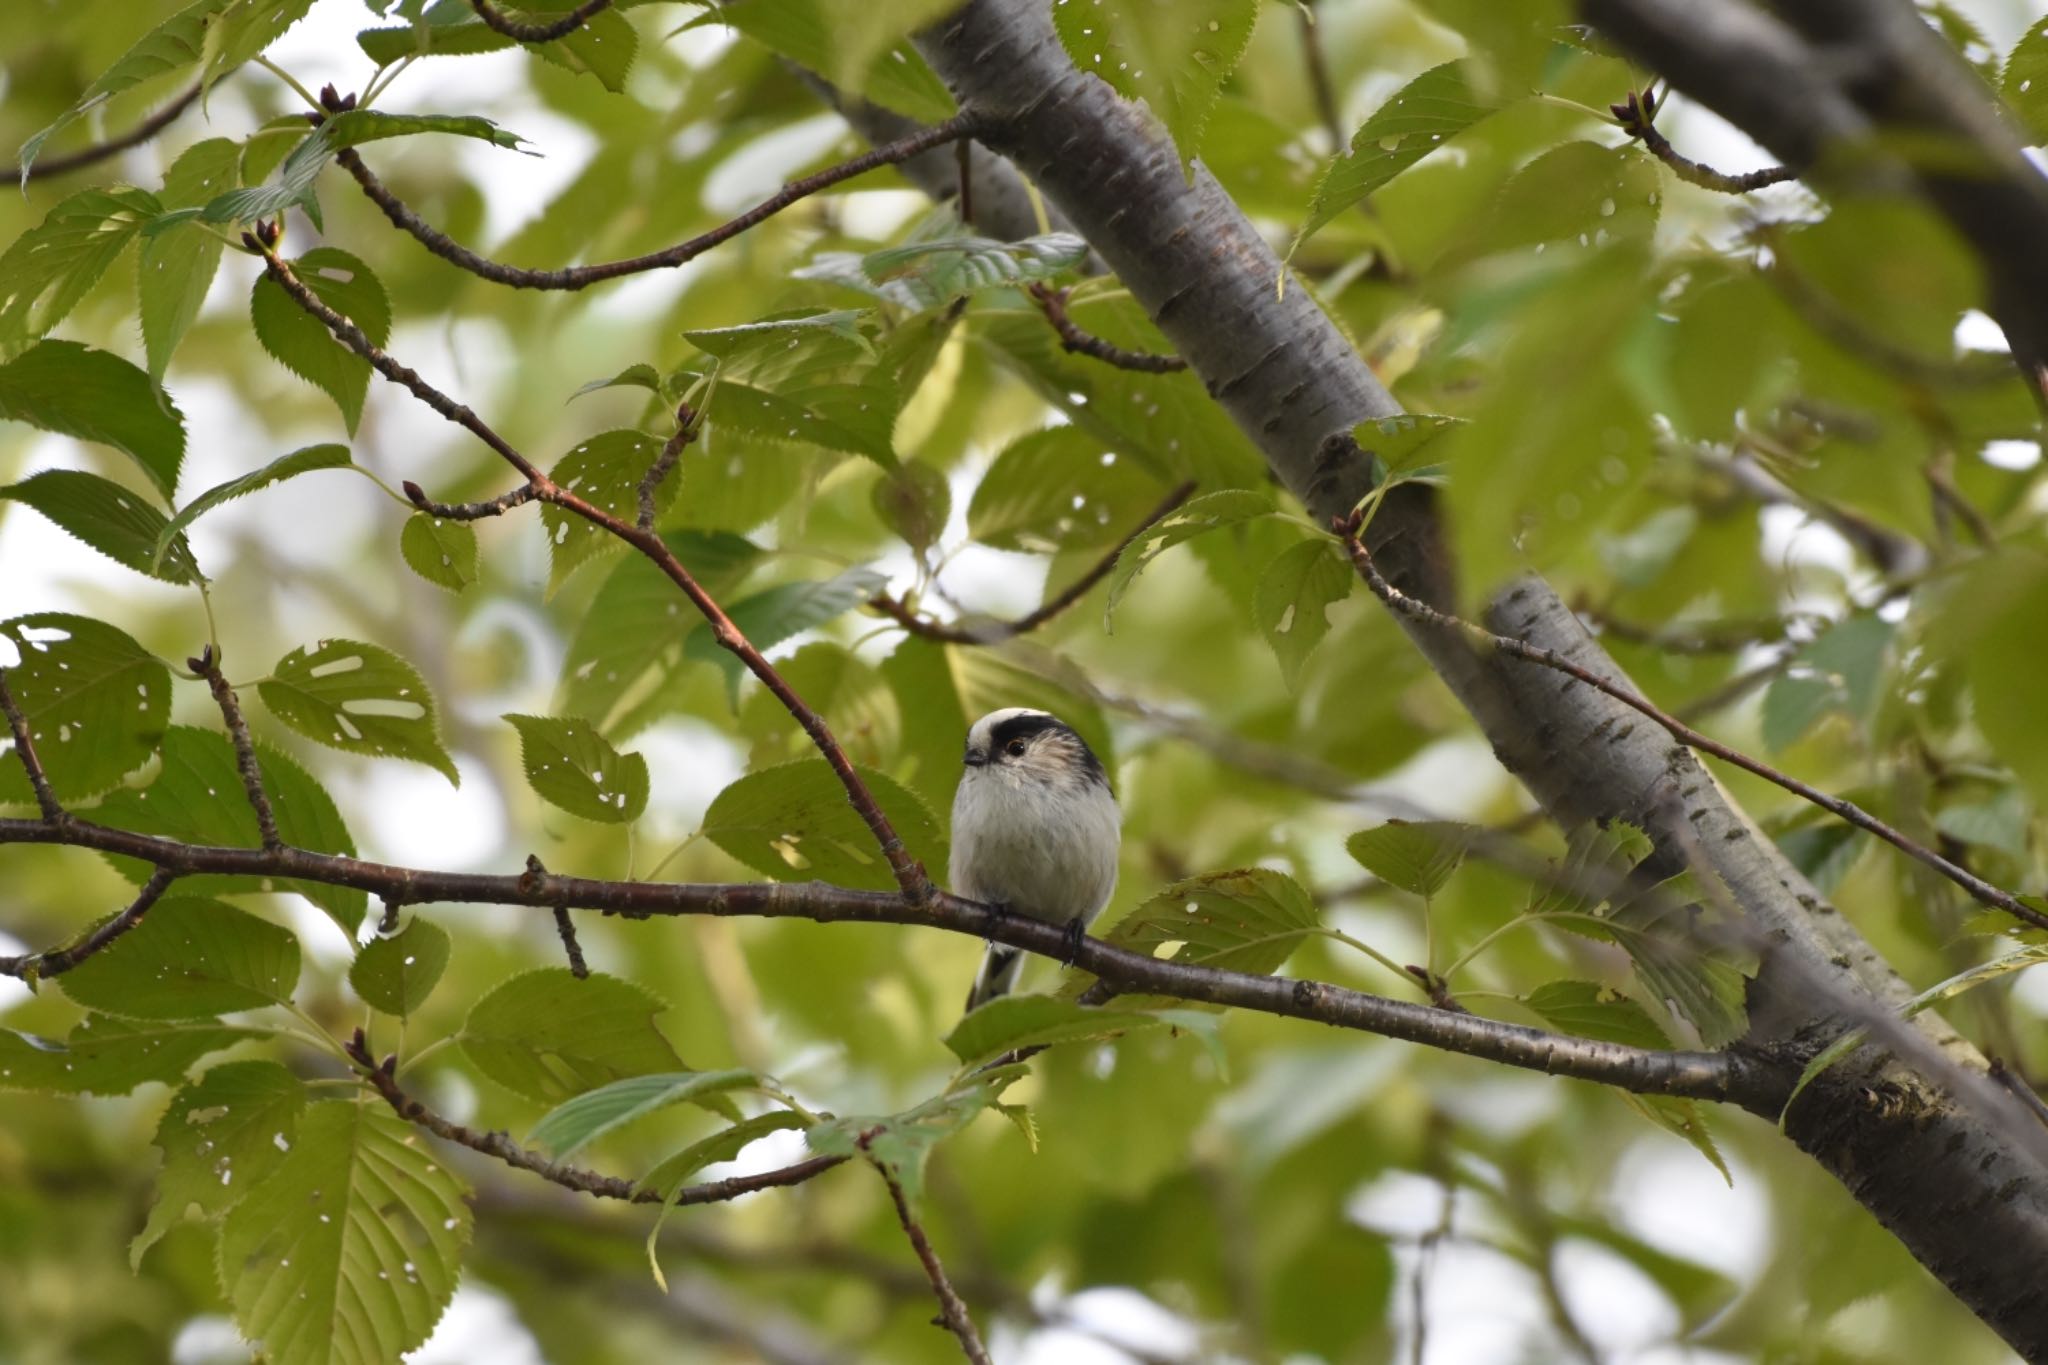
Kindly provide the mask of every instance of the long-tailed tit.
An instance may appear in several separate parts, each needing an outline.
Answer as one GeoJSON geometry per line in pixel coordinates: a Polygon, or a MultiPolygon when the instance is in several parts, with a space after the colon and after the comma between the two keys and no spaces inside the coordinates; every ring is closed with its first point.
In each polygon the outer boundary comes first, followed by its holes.
{"type": "MultiPolygon", "coordinates": [[[[1077,939],[1109,900],[1117,880],[1121,813],[1099,760],[1076,731],[1048,713],[1023,707],[994,711],[973,724],[966,741],[964,773],[953,804],[950,885],[957,895],[1045,921],[1067,924],[1077,939]]],[[[991,943],[966,1005],[969,1011],[1011,990],[1021,969],[1022,950],[991,943]]]]}

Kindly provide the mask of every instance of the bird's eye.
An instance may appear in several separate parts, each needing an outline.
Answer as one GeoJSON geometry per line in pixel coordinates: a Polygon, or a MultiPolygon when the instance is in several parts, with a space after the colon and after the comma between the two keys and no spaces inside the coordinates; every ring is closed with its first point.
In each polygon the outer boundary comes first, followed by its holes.
{"type": "Polygon", "coordinates": [[[1027,747],[1025,741],[1018,739],[1009,742],[1005,747],[1005,752],[1012,757],[1019,757],[1023,755],[1027,747]]]}

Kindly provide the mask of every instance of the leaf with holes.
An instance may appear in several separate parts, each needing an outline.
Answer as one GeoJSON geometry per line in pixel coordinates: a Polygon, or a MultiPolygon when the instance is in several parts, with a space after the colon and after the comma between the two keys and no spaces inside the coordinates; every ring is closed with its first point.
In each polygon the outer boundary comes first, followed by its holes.
{"type": "Polygon", "coordinates": [[[182,532],[200,517],[224,503],[253,493],[301,474],[318,470],[351,467],[350,448],[341,444],[325,443],[304,447],[285,455],[250,473],[214,486],[202,493],[177,512],[159,534],[152,552],[153,560],[160,563],[170,552],[174,543],[182,542],[182,532]]]}
{"type": "Polygon", "coordinates": [[[668,1006],[639,985],[599,972],[580,979],[567,968],[541,968],[512,977],[475,1003],[458,1037],[462,1049],[482,1074],[527,1099],[552,1106],[624,1077],[683,1071],[684,1065],[652,1020],[668,1006]]]}
{"type": "Polygon", "coordinates": [[[1414,822],[1391,820],[1382,826],[1353,834],[1346,841],[1347,852],[1367,870],[1392,885],[1427,899],[1435,895],[1458,867],[1476,831],[1471,826],[1455,822],[1414,822]]]}
{"type": "MultiPolygon", "coordinates": [[[[706,810],[701,832],[739,862],[778,881],[819,880],[868,889],[893,889],[895,881],[864,820],[851,806],[836,774],[821,758],[786,764],[747,774],[721,791],[706,810]]],[[[946,846],[940,827],[922,800],[884,774],[862,768],[858,771],[912,856],[932,870],[946,866],[946,846]]]]}
{"type": "Polygon", "coordinates": [[[1012,1110],[999,1102],[1002,1091],[1026,1071],[1021,1065],[978,1073],[970,1080],[902,1113],[880,1116],[854,1116],[829,1120],[806,1130],[807,1144],[815,1154],[867,1158],[879,1166],[899,1185],[913,1207],[921,1195],[924,1170],[930,1151],[941,1141],[962,1129],[986,1109],[1012,1110]]]}
{"type": "Polygon", "coordinates": [[[169,895],[153,906],[139,924],[60,978],[65,994],[88,1008],[140,1019],[192,1019],[290,1002],[300,975],[300,945],[293,932],[218,901],[169,895]]]}
{"type": "Polygon", "coordinates": [[[66,1039],[59,1041],[0,1027],[0,1091],[26,1091],[51,1094],[123,1096],[145,1082],[176,1082],[197,1059],[246,1039],[271,1036],[271,1030],[223,1025],[217,1021],[142,1021],[95,1013],[78,1024],[66,1039]]]}
{"type": "Polygon", "coordinates": [[[723,1092],[757,1086],[760,1079],[751,1069],[729,1069],[720,1071],[663,1073],[625,1078],[577,1096],[554,1108],[535,1125],[528,1138],[529,1144],[552,1151],[558,1159],[566,1160],[596,1140],[645,1116],[687,1101],[736,1119],[739,1115],[723,1092]]]}
{"type": "Polygon", "coordinates": [[[35,509],[70,535],[123,566],[166,582],[185,585],[203,579],[188,543],[144,497],[100,476],[74,470],[47,470],[17,484],[0,489],[0,499],[17,501],[35,509]],[[160,561],[155,550],[161,540],[165,547],[160,561]]]}
{"type": "Polygon", "coordinates": [[[154,386],[144,372],[122,358],[69,341],[48,340],[0,366],[0,419],[12,419],[49,431],[111,446],[131,456],[167,501],[174,491],[186,444],[182,415],[154,386]]]}
{"type": "Polygon", "coordinates": [[[1136,461],[1116,454],[1105,443],[1077,426],[1067,425],[1031,433],[1012,442],[997,457],[976,487],[967,512],[969,534],[978,542],[1000,549],[1052,554],[1065,549],[1107,546],[1129,531],[1165,491],[1159,480],[1136,461]]]}
{"type": "Polygon", "coordinates": [[[56,203],[39,224],[20,234],[0,257],[0,279],[7,282],[6,292],[0,295],[0,354],[40,338],[63,320],[135,238],[143,225],[163,210],[156,196],[138,188],[84,189],[56,203]]]}
{"type": "Polygon", "coordinates": [[[1264,571],[1254,595],[1254,612],[1260,629],[1275,656],[1290,692],[1298,689],[1307,660],[1329,631],[1327,609],[1348,597],[1354,581],[1353,572],[1334,542],[1324,536],[1302,541],[1277,557],[1264,571]]]}
{"type": "Polygon", "coordinates": [[[1084,239],[1069,233],[1050,233],[1008,243],[972,236],[913,242],[864,254],[835,252],[820,253],[811,264],[793,272],[796,278],[833,283],[916,312],[944,306],[958,297],[993,288],[1013,288],[1053,278],[1080,265],[1090,249],[1084,239]]]}
{"type": "Polygon", "coordinates": [[[324,640],[286,655],[258,685],[260,698],[275,717],[308,738],[345,752],[407,759],[431,766],[459,786],[459,773],[440,740],[434,699],[423,678],[407,661],[382,647],[352,640],[324,640]]]}
{"type": "Polygon", "coordinates": [[[1258,14],[1259,0],[1128,0],[1069,0],[1052,8],[1058,37],[1079,70],[1100,77],[1127,99],[1142,99],[1175,141],[1184,168],[1191,168],[1222,86],[1245,55],[1258,14]]]}
{"type": "MultiPolygon", "coordinates": [[[[884,575],[857,567],[828,580],[781,584],[735,602],[727,611],[733,623],[759,651],[765,651],[803,631],[825,624],[870,598],[887,584],[884,575]]],[[[683,657],[713,663],[725,675],[729,696],[735,699],[745,666],[738,657],[718,644],[710,630],[693,631],[683,643],[683,657]]]]}
{"type": "MultiPolygon", "coordinates": [[[[258,277],[251,298],[251,317],[259,341],[270,355],[302,378],[322,389],[336,402],[351,435],[356,431],[369,382],[371,364],[339,341],[320,320],[305,311],[267,274],[258,277]]],[[[374,346],[381,347],[388,341],[392,311],[383,287],[366,263],[338,248],[319,246],[289,263],[295,276],[326,305],[355,323],[374,346]]]]}
{"type": "Polygon", "coordinates": [[[158,1125],[155,1141],[164,1158],[156,1183],[156,1199],[146,1224],[130,1244],[131,1268],[138,1267],[147,1250],[196,1208],[203,1219],[217,1219],[264,1181],[290,1150],[308,1095],[306,1085],[280,1063],[259,1060],[222,1063],[179,1090],[158,1125]]]}
{"type": "Polygon", "coordinates": [[[1249,868],[1203,875],[1176,883],[1142,903],[1104,935],[1108,943],[1178,962],[1263,975],[1278,970],[1305,939],[1322,932],[1317,907],[1304,890],[1289,876],[1269,869],[1249,868]]]}
{"type": "Polygon", "coordinates": [[[2000,93],[2019,118],[2030,146],[2048,145],[2048,19],[2043,19],[2028,30],[2015,45],[2006,59],[2000,85],[2000,93]]]}
{"type": "Polygon", "coordinates": [[[302,1111],[290,1153],[226,1215],[218,1242],[218,1268],[242,1336],[278,1365],[383,1365],[427,1339],[452,1297],[472,1225],[468,1187],[421,1143],[413,1129],[378,1106],[346,1099],[317,1102],[302,1111]]]}
{"type": "Polygon", "coordinates": [[[547,802],[582,818],[605,823],[625,823],[636,819],[644,811],[649,793],[649,771],[645,758],[637,753],[619,753],[588,721],[578,717],[543,717],[510,713],[503,716],[520,734],[523,768],[529,785],[547,802]]]}
{"type": "Polygon", "coordinates": [[[417,1010],[430,995],[447,966],[452,949],[449,935],[435,924],[416,915],[397,933],[376,938],[361,948],[348,972],[349,985],[363,1002],[382,1012],[405,1018],[417,1010]]]}
{"type": "MultiPolygon", "coordinates": [[[[225,735],[185,726],[172,726],[163,734],[161,770],[145,789],[119,788],[108,794],[96,809],[95,820],[113,827],[203,846],[261,847],[256,817],[244,799],[235,753],[225,735]]],[[[330,795],[291,758],[257,740],[255,747],[261,776],[272,805],[280,835],[288,845],[316,852],[355,856],[356,847],[330,795]]],[[[181,878],[177,889],[184,895],[234,895],[273,891],[298,893],[329,914],[352,941],[367,906],[366,893],[355,888],[281,878],[205,874],[181,878]]],[[[130,881],[140,886],[151,870],[147,863],[109,854],[108,861],[130,881]]]]}
{"type": "MultiPolygon", "coordinates": [[[[605,432],[582,441],[557,463],[550,476],[557,485],[630,526],[639,516],[638,487],[661,453],[663,442],[639,431],[621,429],[605,432]]],[[[551,502],[542,505],[541,516],[551,554],[548,591],[551,596],[574,571],[593,559],[623,552],[628,546],[603,527],[551,502]]],[[[656,489],[654,503],[657,518],[674,500],[681,481],[670,476],[656,489]]]]}
{"type": "Polygon", "coordinates": [[[423,579],[451,591],[460,592],[478,580],[480,571],[479,548],[475,531],[469,523],[443,519],[424,511],[417,511],[404,523],[400,538],[401,554],[407,565],[423,579]]]}
{"type": "MultiPolygon", "coordinates": [[[[88,618],[61,613],[39,613],[0,622],[0,635],[12,642],[21,662],[5,671],[5,681],[26,722],[49,781],[60,798],[91,797],[109,789],[149,760],[161,741],[169,716],[170,673],[168,667],[120,629],[88,618]]],[[[20,763],[0,761],[0,804],[28,804],[34,797],[20,763]]],[[[12,735],[0,735],[11,751],[12,735]]]]}
{"type": "Polygon", "coordinates": [[[1018,1049],[1054,1046],[1061,1043],[1108,1038],[1163,1022],[1156,1016],[1138,1012],[1088,1007],[1047,994],[999,996],[966,1015],[943,1040],[964,1067],[971,1067],[1018,1049]]]}
{"type": "Polygon", "coordinates": [[[1273,514],[1275,508],[1267,495],[1244,490],[1228,490],[1196,497],[1145,529],[1121,551],[1109,579],[1109,594],[1104,613],[1106,631],[1119,601],[1141,571],[1162,553],[1193,538],[1273,514]]]}

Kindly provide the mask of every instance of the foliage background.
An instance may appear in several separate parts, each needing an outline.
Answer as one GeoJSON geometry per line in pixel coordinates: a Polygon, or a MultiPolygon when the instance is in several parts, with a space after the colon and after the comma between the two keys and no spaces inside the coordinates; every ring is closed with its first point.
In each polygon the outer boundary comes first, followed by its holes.
{"type": "MultiPolygon", "coordinates": [[[[1697,655],[1608,640],[1636,680],[1672,706],[1789,657],[1794,671],[1709,715],[1714,732],[1962,850],[1995,881],[2040,883],[2038,709],[2010,702],[2048,608],[2036,418],[2019,386],[1909,383],[1815,325],[1757,263],[1798,271],[1861,331],[1939,359],[1987,337],[1968,260],[1933,222],[1895,203],[1825,217],[1796,185],[1737,202],[1686,187],[1586,114],[1626,94],[1625,64],[1580,54],[1538,73],[1553,98],[1513,103],[1303,242],[1294,262],[1411,409],[1471,418],[1446,444],[1461,565],[1482,585],[1526,553],[1605,617],[1660,626],[1779,619],[1740,650],[1697,655]],[[1933,467],[2006,543],[1995,561],[1928,491],[1933,467]],[[1783,480],[1791,495],[1761,503],[1729,468],[1745,460],[1783,480]]],[[[938,1150],[928,1182],[927,1223],[1007,1359],[1117,1359],[1104,1336],[1202,1355],[1381,1360],[1428,1330],[1430,1358],[2001,1359],[2001,1348],[1852,1203],[1758,1120],[1708,1116],[1732,1182],[1614,1093],[1265,1017],[1225,1018],[1218,1048],[1155,1033],[1052,1051],[1008,1098],[1031,1104],[1039,1142],[987,1115],[938,1150]]],[[[1468,861],[1431,902],[1360,881],[1343,838],[1407,807],[1500,824],[1522,807],[1451,698],[1363,591],[1330,606],[1328,635],[1290,677],[1276,656],[1269,571],[1312,533],[1271,517],[1201,538],[1150,565],[1104,627],[1102,594],[1015,648],[942,650],[856,611],[776,652],[859,758],[901,779],[944,816],[964,717],[1016,702],[1047,704],[1102,743],[1128,817],[1118,915],[1181,876],[1261,863],[1316,891],[1327,923],[1401,961],[1450,962],[1528,904],[1525,884],[1468,861]]],[[[577,821],[528,789],[506,713],[558,714],[579,633],[645,630],[604,615],[609,561],[552,584],[546,538],[530,512],[479,525],[481,577],[459,595],[423,582],[397,553],[405,510],[353,475],[321,471],[221,509],[193,532],[230,678],[251,682],[292,649],[332,635],[382,643],[422,670],[461,779],[309,745],[246,698],[259,734],[319,775],[368,856],[433,866],[646,875],[741,773],[805,756],[804,738],[758,689],[681,658],[609,733],[649,760],[651,799],[632,827],[577,821]]],[[[490,116],[545,156],[426,137],[373,146],[364,156],[425,218],[498,259],[543,266],[657,250],[858,146],[766,46],[713,24],[669,36],[695,9],[657,4],[612,17],[639,38],[618,86],[518,52],[424,62],[393,85],[386,108],[490,116]]],[[[864,1360],[951,1357],[879,1182],[852,1171],[669,1220],[662,1297],[638,1250],[651,1215],[574,1202],[512,1174],[464,1165],[479,1211],[452,1326],[419,1358],[751,1358],[771,1327],[864,1360]]],[[[894,425],[895,452],[945,476],[946,588],[971,608],[1014,614],[1083,570],[1175,480],[1263,489],[1258,457],[1187,376],[1134,376],[1063,356],[1020,294],[977,294],[894,425]],[[1048,556],[967,543],[991,459],[1059,414],[1080,430],[1055,487],[1103,485],[1101,529],[1048,556]]],[[[575,390],[643,361],[665,372],[704,360],[683,333],[861,301],[796,269],[929,229],[928,204],[888,171],[801,206],[686,267],[565,296],[510,292],[432,259],[329,171],[323,236],[294,216],[287,249],[336,244],[369,262],[392,305],[391,349],[550,464],[597,431],[661,423],[641,389],[575,390]]],[[[955,1066],[943,1047],[979,945],[910,929],[690,919],[584,927],[591,964],[657,992],[663,1031],[692,1066],[766,1069],[817,1109],[887,1114],[934,1094],[955,1066]]],[[[0,1357],[30,1361],[233,1358],[208,1224],[178,1225],[130,1272],[126,1250],[153,1202],[151,1141],[170,1091],[153,1083],[117,1099],[8,1094],[0,1131],[0,1357]]],[[[715,423],[686,459],[669,526],[746,533],[764,550],[740,593],[871,564],[900,591],[920,582],[871,460],[715,423]]],[[[265,355],[249,329],[254,262],[231,252],[165,379],[190,431],[178,502],[303,444],[349,439],[334,402],[265,355]]],[[[1305,78],[1296,12],[1268,4],[1200,142],[1201,157],[1279,243],[1301,225],[1332,147],[1305,78]]],[[[1952,889],[1740,774],[1722,776],[1917,987],[1982,959],[1995,944],[1952,889]]],[[[167,660],[194,654],[210,628],[197,594],[118,570],[20,505],[0,500],[0,616],[66,609],[111,620],[167,660]]],[[[1328,3],[1316,7],[1347,133],[1414,75],[1471,48],[1509,74],[1530,58],[1534,21],[1475,4],[1328,3]]],[[[0,34],[0,145],[43,128],[170,5],[33,0],[0,34]]],[[[357,465],[456,500],[507,487],[499,463],[396,390],[373,383],[350,445],[357,465]]],[[[547,918],[499,908],[421,906],[455,941],[448,973],[403,1036],[443,1039],[499,981],[561,958],[547,918]]],[[[27,948],[57,941],[123,902],[126,884],[85,852],[0,853],[0,927],[27,948]]],[[[1630,984],[1611,949],[1542,928],[1504,934],[1454,983],[1480,1011],[1529,1021],[1516,999],[1561,978],[1630,984]]],[[[144,187],[201,137],[246,137],[299,105],[280,80],[248,66],[117,171],[144,187]]],[[[362,1022],[343,935],[294,897],[240,898],[304,945],[298,1006],[336,1033],[362,1022]]],[[[272,52],[304,84],[361,88],[360,5],[324,0],[272,52]]],[[[525,1134],[544,1109],[485,1079],[452,1047],[423,1065],[416,1086],[468,1123],[525,1134]]],[[[2043,995],[2020,976],[1961,1001],[1956,1023],[2038,1076],[2043,995]]],[[[0,425],[0,478],[81,467],[148,491],[112,451],[0,425]]],[[[59,331],[138,360],[132,248],[59,331]]],[[[604,1141],[584,1159],[632,1175],[716,1124],[679,1109],[604,1141]]],[[[1415,993],[1341,942],[1306,938],[1287,970],[1385,993],[1415,993]]],[[[6,988],[4,1026],[57,1037],[84,1013],[61,991],[6,988]]],[[[31,227],[90,171],[0,198],[0,240],[31,227]]],[[[1739,167],[1756,152],[1682,103],[1664,131],[1739,167]]],[[[1084,292],[1083,323],[1130,345],[1159,344],[1125,300],[1084,292]]],[[[754,872],[698,838],[661,875],[736,881],[754,872]]],[[[1974,9],[1990,66],[2038,15],[1990,3],[1974,9]]],[[[218,728],[204,687],[177,686],[174,721],[218,728]]],[[[172,87],[161,81],[109,109],[117,131],[172,87]]],[[[801,1154],[786,1132],[746,1153],[748,1170],[801,1154]]],[[[311,1061],[281,1041],[237,1052],[311,1061]]]]}

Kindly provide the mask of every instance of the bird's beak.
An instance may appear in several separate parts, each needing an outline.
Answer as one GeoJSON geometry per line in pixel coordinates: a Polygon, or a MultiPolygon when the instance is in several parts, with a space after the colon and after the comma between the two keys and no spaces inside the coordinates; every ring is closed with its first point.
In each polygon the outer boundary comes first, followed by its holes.
{"type": "Polygon", "coordinates": [[[974,768],[985,766],[988,760],[986,754],[975,750],[970,749],[965,752],[963,759],[964,763],[967,767],[974,768]]]}

